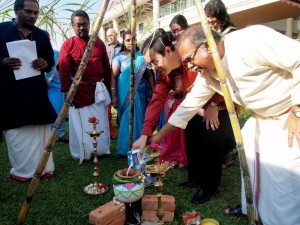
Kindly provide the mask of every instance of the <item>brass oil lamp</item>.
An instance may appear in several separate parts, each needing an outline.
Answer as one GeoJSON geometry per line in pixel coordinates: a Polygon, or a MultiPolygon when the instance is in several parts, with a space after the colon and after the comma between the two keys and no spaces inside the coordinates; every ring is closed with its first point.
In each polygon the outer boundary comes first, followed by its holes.
{"type": "Polygon", "coordinates": [[[96,117],[90,117],[88,121],[93,127],[93,129],[94,130],[86,132],[93,138],[93,159],[94,171],[92,175],[94,180],[93,183],[90,184],[85,187],[84,190],[85,193],[91,195],[100,195],[104,193],[108,190],[108,186],[106,184],[100,183],[98,182],[99,174],[98,167],[99,161],[97,155],[97,146],[98,144],[97,137],[99,137],[101,133],[105,132],[103,131],[99,131],[96,129],[96,125],[100,122],[99,121],[96,117]]]}
{"type": "Polygon", "coordinates": [[[163,225],[164,223],[163,218],[165,213],[163,208],[162,207],[161,199],[162,197],[163,181],[162,179],[165,175],[167,171],[174,166],[168,167],[163,163],[159,161],[160,152],[158,152],[158,151],[151,154],[150,157],[156,158],[155,161],[156,161],[154,164],[146,166],[146,173],[148,173],[154,176],[155,180],[154,186],[156,187],[157,193],[156,195],[158,199],[158,207],[156,212],[156,216],[157,216],[159,220],[158,223],[159,225],[163,225]]]}

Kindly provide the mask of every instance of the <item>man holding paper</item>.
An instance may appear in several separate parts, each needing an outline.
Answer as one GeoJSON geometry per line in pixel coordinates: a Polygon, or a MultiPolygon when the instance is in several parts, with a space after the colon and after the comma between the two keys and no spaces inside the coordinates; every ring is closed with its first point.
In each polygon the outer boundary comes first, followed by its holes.
{"type": "MultiPolygon", "coordinates": [[[[14,179],[21,181],[26,181],[32,178],[42,155],[48,138],[50,134],[50,123],[54,122],[57,116],[48,98],[47,85],[43,72],[49,72],[54,64],[53,51],[50,41],[45,32],[34,26],[39,13],[39,5],[37,0],[16,0],[14,4],[14,10],[17,17],[11,21],[0,23],[0,103],[1,107],[0,118],[0,129],[4,130],[8,151],[9,157],[12,167],[8,177],[14,179]]],[[[46,177],[52,176],[54,171],[54,165],[52,155],[50,155],[48,162],[42,174],[46,177]]]]}

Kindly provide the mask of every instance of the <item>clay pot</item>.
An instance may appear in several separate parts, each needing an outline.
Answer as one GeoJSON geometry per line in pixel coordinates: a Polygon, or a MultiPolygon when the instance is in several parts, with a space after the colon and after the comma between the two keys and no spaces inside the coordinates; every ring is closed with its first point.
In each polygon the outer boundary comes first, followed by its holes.
{"type": "Polygon", "coordinates": [[[122,178],[135,178],[139,176],[141,175],[139,174],[141,174],[139,170],[132,168],[130,168],[129,173],[128,170],[128,168],[123,169],[119,170],[116,173],[116,175],[122,178]],[[127,171],[128,173],[128,177],[127,175],[127,171]]]}

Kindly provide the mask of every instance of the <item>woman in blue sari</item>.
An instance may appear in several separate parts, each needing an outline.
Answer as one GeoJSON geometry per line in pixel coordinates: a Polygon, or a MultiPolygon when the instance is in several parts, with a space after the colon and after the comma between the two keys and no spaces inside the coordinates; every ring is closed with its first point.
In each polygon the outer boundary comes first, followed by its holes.
{"type": "MultiPolygon", "coordinates": [[[[54,55],[55,65],[49,73],[45,73],[45,77],[48,85],[48,96],[51,103],[57,114],[59,114],[62,107],[64,103],[65,99],[64,95],[61,91],[61,84],[59,74],[57,68],[56,68],[59,57],[59,52],[55,50],[52,51],[54,51],[54,55]]],[[[57,141],[60,142],[69,143],[69,139],[65,131],[65,121],[63,121],[57,135],[57,141]]],[[[54,124],[54,123],[49,127],[53,128],[54,124]]]]}
{"type": "MultiPolygon", "coordinates": [[[[118,158],[123,158],[127,157],[127,152],[130,151],[129,141],[130,115],[130,78],[131,56],[131,30],[126,30],[123,35],[123,45],[121,50],[114,58],[112,64],[112,74],[111,87],[112,105],[117,108],[119,120],[120,121],[118,138],[117,155],[118,158]]],[[[147,65],[141,53],[137,51],[135,61],[135,65],[134,110],[133,135],[133,142],[140,136],[143,126],[145,113],[149,98],[149,94],[154,88],[154,80],[152,72],[147,69],[147,65]]]]}

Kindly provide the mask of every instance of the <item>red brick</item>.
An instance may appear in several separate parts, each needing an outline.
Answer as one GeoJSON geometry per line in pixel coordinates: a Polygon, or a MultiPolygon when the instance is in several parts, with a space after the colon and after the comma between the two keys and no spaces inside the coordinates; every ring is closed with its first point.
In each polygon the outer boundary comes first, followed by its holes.
{"type": "MultiPolygon", "coordinates": [[[[146,221],[157,222],[159,220],[157,216],[156,215],[156,211],[142,211],[142,221],[146,221]]],[[[163,212],[165,213],[163,219],[164,222],[172,222],[174,219],[174,212],[167,211],[163,212]]]]}
{"type": "MultiPolygon", "coordinates": [[[[142,210],[149,211],[156,211],[158,206],[158,199],[156,195],[148,195],[144,194],[142,197],[142,210]]],[[[176,207],[175,202],[175,198],[171,195],[162,195],[161,202],[162,200],[162,208],[166,211],[174,212],[176,207]]]]}
{"type": "Polygon", "coordinates": [[[113,221],[114,222],[109,223],[109,225],[124,225],[126,221],[126,214],[123,214],[123,215],[113,221]]]}
{"type": "Polygon", "coordinates": [[[122,203],[119,205],[115,205],[113,201],[111,201],[107,203],[90,212],[89,217],[89,222],[90,224],[99,225],[107,225],[111,223],[118,218],[119,218],[124,215],[125,217],[125,207],[124,203],[122,203]]]}

